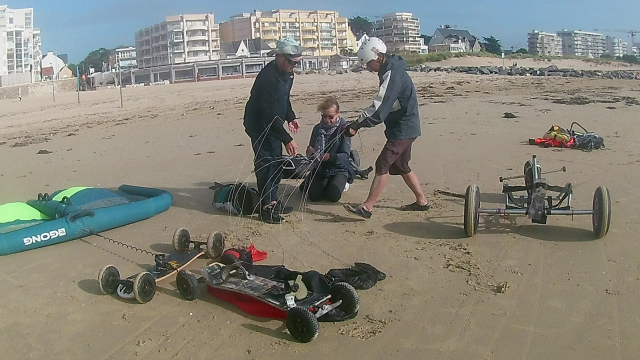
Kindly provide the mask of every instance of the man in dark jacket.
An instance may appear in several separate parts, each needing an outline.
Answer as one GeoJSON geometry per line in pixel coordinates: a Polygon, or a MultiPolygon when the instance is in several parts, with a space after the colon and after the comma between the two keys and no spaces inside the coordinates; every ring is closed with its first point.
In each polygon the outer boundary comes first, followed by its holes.
{"type": "Polygon", "coordinates": [[[416,201],[400,208],[405,211],[426,211],[431,207],[425,197],[416,174],[411,169],[408,163],[411,157],[411,147],[416,138],[421,135],[419,109],[415,87],[406,70],[408,64],[399,56],[386,54],[386,45],[380,39],[373,37],[364,41],[357,53],[361,64],[366,64],[369,71],[378,73],[380,86],[379,91],[373,102],[372,106],[364,110],[358,119],[350,124],[344,133],[348,136],[354,136],[361,127],[373,127],[384,122],[386,127],[385,134],[387,141],[376,161],[375,168],[375,177],[372,183],[368,197],[365,202],[359,205],[345,205],[345,209],[364,218],[371,218],[374,205],[385,186],[389,175],[400,175],[416,197],[416,201]]]}
{"type": "Polygon", "coordinates": [[[290,102],[290,91],[293,84],[293,70],[301,60],[302,49],[296,41],[290,38],[284,38],[277,42],[277,47],[269,55],[275,55],[275,59],[266,65],[260,72],[254,82],[249,99],[245,107],[244,120],[245,131],[251,139],[254,155],[254,168],[261,200],[261,210],[259,215],[261,220],[268,223],[280,223],[285,220],[281,215],[291,212],[293,208],[278,201],[277,191],[281,179],[282,155],[282,144],[291,157],[297,153],[297,144],[283,126],[286,120],[291,131],[295,134],[299,128],[299,124],[290,102]]]}

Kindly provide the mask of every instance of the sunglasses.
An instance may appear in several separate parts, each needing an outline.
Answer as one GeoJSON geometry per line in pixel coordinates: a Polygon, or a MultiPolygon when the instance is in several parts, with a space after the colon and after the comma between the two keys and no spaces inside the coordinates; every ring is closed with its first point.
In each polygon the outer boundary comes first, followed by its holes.
{"type": "Polygon", "coordinates": [[[285,58],[288,63],[293,66],[295,66],[299,64],[301,60],[295,61],[287,57],[285,58]]]}

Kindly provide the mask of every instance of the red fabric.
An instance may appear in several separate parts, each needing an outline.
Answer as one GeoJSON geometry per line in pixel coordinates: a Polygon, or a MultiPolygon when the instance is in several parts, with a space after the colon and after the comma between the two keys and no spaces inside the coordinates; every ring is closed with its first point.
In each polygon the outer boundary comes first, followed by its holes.
{"type": "Polygon", "coordinates": [[[253,243],[246,249],[252,254],[253,261],[255,262],[263,260],[267,258],[267,253],[264,251],[260,251],[256,249],[253,243]]]}
{"type": "Polygon", "coordinates": [[[546,147],[552,147],[569,148],[574,146],[575,144],[575,139],[571,138],[568,142],[560,141],[555,140],[550,138],[538,138],[536,139],[535,140],[535,145],[540,145],[546,147]]]}
{"type": "Polygon", "coordinates": [[[285,319],[287,312],[265,303],[248,295],[237,293],[236,292],[219,289],[207,285],[208,291],[215,297],[219,299],[230,303],[236,306],[246,313],[254,316],[277,319],[285,319]]]}

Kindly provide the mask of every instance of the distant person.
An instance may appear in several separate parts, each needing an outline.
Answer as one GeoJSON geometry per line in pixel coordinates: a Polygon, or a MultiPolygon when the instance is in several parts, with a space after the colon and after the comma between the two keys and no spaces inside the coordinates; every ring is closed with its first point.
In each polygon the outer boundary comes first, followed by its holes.
{"type": "Polygon", "coordinates": [[[290,103],[290,93],[294,78],[293,70],[300,62],[302,58],[302,48],[296,40],[286,37],[277,42],[276,49],[272,50],[268,55],[275,55],[275,59],[267,64],[260,72],[254,82],[244,111],[244,123],[245,131],[251,139],[254,155],[254,166],[257,182],[257,186],[261,199],[261,210],[259,214],[260,219],[267,223],[277,224],[284,221],[282,214],[290,213],[294,209],[280,202],[277,194],[282,172],[282,148],[283,144],[288,154],[294,156],[297,152],[297,144],[283,126],[286,121],[291,132],[296,133],[299,128],[299,123],[290,103]]]}
{"type": "Polygon", "coordinates": [[[403,58],[397,55],[386,55],[387,47],[383,41],[375,37],[371,37],[363,42],[358,52],[358,57],[361,63],[366,66],[369,71],[377,73],[379,78],[379,91],[370,107],[364,110],[357,120],[349,124],[345,132],[348,136],[354,136],[361,127],[373,127],[384,122],[386,127],[385,131],[386,143],[376,161],[375,166],[375,175],[366,201],[359,205],[345,204],[345,210],[365,218],[371,218],[375,203],[385,187],[389,175],[400,175],[416,197],[415,202],[401,207],[402,211],[426,211],[430,209],[430,205],[423,192],[418,178],[409,165],[412,144],[421,134],[419,109],[416,91],[412,80],[407,71],[407,63],[403,58]]]}

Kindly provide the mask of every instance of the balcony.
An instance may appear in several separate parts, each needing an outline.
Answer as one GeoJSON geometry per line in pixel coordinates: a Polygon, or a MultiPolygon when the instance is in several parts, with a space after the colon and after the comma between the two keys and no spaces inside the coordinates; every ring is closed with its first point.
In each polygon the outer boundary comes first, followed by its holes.
{"type": "Polygon", "coordinates": [[[187,40],[208,40],[208,36],[206,35],[199,34],[197,35],[187,35],[187,40]]]}

